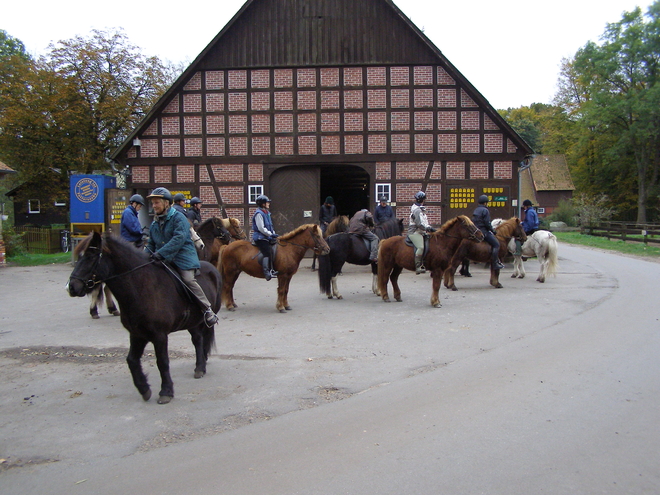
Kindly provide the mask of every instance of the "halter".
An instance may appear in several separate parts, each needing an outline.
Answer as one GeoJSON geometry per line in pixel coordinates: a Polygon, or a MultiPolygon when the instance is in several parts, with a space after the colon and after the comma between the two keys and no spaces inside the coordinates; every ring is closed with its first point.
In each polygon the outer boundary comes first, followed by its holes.
{"type": "MultiPolygon", "coordinates": [[[[481,231],[475,226],[471,227],[461,220],[462,225],[467,227],[470,228],[470,233],[468,237],[468,239],[473,240],[477,242],[481,242],[481,240],[477,238],[477,233],[481,231]]],[[[456,235],[452,235],[445,232],[439,231],[438,230],[437,234],[452,238],[461,239],[462,237],[456,235]]]]}
{"type": "Polygon", "coordinates": [[[95,250],[100,252],[95,259],[91,272],[90,278],[86,280],[82,277],[73,274],[69,277],[71,278],[82,281],[85,287],[91,291],[95,286],[113,279],[126,275],[155,262],[155,260],[151,260],[148,262],[140,265],[120,274],[113,275],[103,279],[97,279],[97,274],[95,273],[101,261],[103,254],[102,250],[95,246],[90,246],[85,250],[95,250]]]}

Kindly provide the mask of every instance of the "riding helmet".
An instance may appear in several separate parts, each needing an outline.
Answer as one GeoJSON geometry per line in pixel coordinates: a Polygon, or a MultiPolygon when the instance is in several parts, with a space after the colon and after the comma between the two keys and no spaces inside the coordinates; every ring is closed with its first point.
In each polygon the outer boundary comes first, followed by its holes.
{"type": "Polygon", "coordinates": [[[191,197],[190,204],[192,205],[202,203],[202,201],[197,197],[193,197],[192,199],[191,197]]]}
{"type": "Polygon", "coordinates": [[[422,191],[420,191],[416,193],[414,197],[417,202],[421,202],[425,200],[426,198],[426,194],[422,191]]]}
{"type": "Polygon", "coordinates": [[[484,194],[485,195],[481,195],[478,199],[478,204],[485,204],[489,202],[489,200],[488,196],[484,194]]]}
{"type": "Polygon", "coordinates": [[[141,195],[137,194],[134,194],[129,200],[129,204],[134,203],[134,202],[142,205],[143,207],[144,205],[144,199],[141,195]]]}
{"type": "Polygon", "coordinates": [[[267,196],[262,194],[256,198],[256,202],[257,206],[264,206],[267,202],[271,202],[271,201],[267,196]]]}
{"type": "Polygon", "coordinates": [[[147,196],[148,199],[153,198],[162,198],[172,203],[172,196],[169,190],[163,187],[157,187],[159,188],[155,188],[149,196],[147,196]]]}
{"type": "Polygon", "coordinates": [[[526,199],[523,202],[523,206],[526,206],[531,207],[533,205],[531,201],[532,200],[526,199]]]}
{"type": "Polygon", "coordinates": [[[186,198],[185,198],[184,194],[180,193],[176,193],[178,194],[175,194],[173,200],[175,203],[181,201],[185,201],[186,198]]]}
{"type": "Polygon", "coordinates": [[[385,196],[381,196],[380,199],[381,202],[387,202],[387,197],[385,196]]]}

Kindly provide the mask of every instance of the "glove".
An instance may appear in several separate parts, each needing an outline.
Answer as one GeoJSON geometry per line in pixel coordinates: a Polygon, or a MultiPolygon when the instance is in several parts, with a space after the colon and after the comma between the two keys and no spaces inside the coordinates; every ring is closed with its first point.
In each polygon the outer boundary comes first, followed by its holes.
{"type": "Polygon", "coordinates": [[[436,229],[430,226],[428,227],[426,227],[426,232],[431,232],[429,233],[436,232],[436,229]]]}
{"type": "Polygon", "coordinates": [[[272,234],[270,238],[272,239],[276,239],[280,236],[277,234],[272,234]]]}

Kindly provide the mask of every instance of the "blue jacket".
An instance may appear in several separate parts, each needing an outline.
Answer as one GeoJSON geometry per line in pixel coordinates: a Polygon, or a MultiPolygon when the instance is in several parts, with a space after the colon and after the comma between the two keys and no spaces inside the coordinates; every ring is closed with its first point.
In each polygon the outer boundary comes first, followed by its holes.
{"type": "Polygon", "coordinates": [[[525,218],[522,223],[522,227],[526,233],[530,233],[533,231],[538,229],[539,223],[538,216],[534,208],[530,207],[525,212],[525,218]]]}
{"type": "Polygon", "coordinates": [[[120,227],[120,234],[122,238],[130,242],[134,243],[142,240],[142,227],[138,219],[138,212],[131,204],[122,212],[120,227]]]}
{"type": "Polygon", "coordinates": [[[477,228],[485,234],[488,232],[494,232],[491,222],[490,214],[488,208],[480,204],[474,211],[473,216],[473,222],[477,228]]]}
{"type": "Polygon", "coordinates": [[[374,220],[376,224],[381,224],[387,220],[394,217],[394,211],[390,205],[381,206],[380,204],[376,206],[374,213],[374,220]]]}
{"type": "Polygon", "coordinates": [[[152,223],[150,229],[150,236],[147,248],[152,252],[157,252],[166,260],[182,270],[198,269],[200,266],[198,255],[190,235],[190,225],[185,216],[173,208],[170,208],[162,221],[155,219],[152,223]]]}
{"type": "Polygon", "coordinates": [[[263,222],[263,226],[266,230],[272,234],[275,233],[272,222],[271,215],[269,211],[258,208],[252,218],[252,229],[253,233],[252,237],[254,241],[261,240],[269,239],[269,235],[266,234],[260,231],[257,225],[256,219],[258,215],[262,218],[263,222]]]}

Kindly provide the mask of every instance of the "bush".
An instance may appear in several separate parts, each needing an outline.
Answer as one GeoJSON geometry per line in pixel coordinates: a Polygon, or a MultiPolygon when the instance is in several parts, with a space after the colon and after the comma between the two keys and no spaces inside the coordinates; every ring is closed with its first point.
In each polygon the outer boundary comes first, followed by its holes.
{"type": "Polygon", "coordinates": [[[551,222],[563,222],[568,226],[573,227],[577,225],[577,218],[578,212],[570,200],[560,200],[557,208],[552,211],[554,212],[543,219],[543,225],[549,226],[551,222]]]}
{"type": "Polygon", "coordinates": [[[604,221],[609,221],[616,214],[616,208],[608,205],[610,199],[604,194],[593,196],[582,193],[572,198],[572,204],[578,215],[578,222],[581,227],[595,226],[604,221]]]}
{"type": "Polygon", "coordinates": [[[2,233],[4,243],[5,243],[6,254],[7,258],[19,255],[27,254],[27,250],[22,238],[22,234],[16,233],[13,227],[12,228],[4,229],[2,233]]]}

